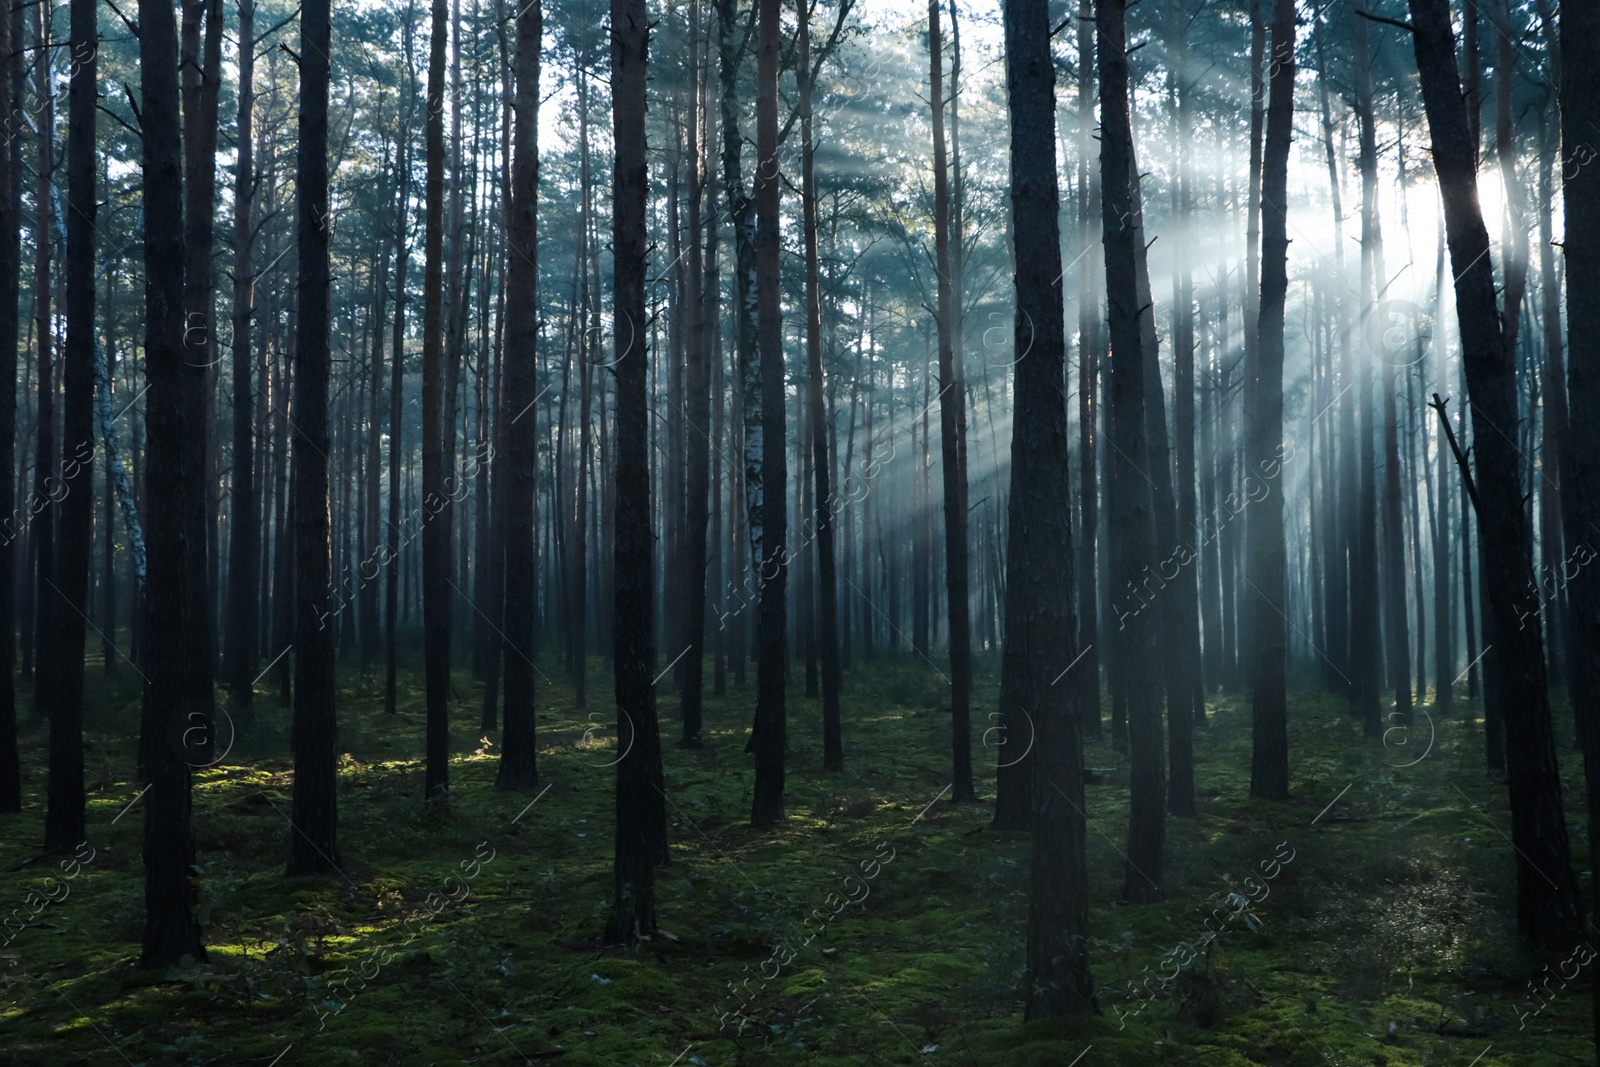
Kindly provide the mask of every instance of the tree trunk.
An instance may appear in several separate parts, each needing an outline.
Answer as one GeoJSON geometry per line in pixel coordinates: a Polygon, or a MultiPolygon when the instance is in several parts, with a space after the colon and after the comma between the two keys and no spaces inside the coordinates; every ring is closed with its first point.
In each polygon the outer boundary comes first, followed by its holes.
{"type": "Polygon", "coordinates": [[[1054,70],[1049,49],[1048,14],[1045,0],[1008,0],[1003,11],[1011,130],[1011,209],[1016,245],[1014,344],[1016,383],[1006,567],[1013,577],[1006,600],[1000,705],[1003,726],[1014,727],[1026,719],[1037,731],[1036,774],[1022,780],[1035,786],[1028,807],[1036,809],[1026,961],[1026,1019],[1097,1011],[1088,953],[1089,922],[1081,719],[1074,706],[1081,688],[1075,681],[1060,685],[1063,668],[1072,669],[1076,646],[1070,500],[1065,472],[1069,465],[1067,412],[1064,394],[1065,344],[1055,140],[1054,70]]]}
{"type": "Polygon", "coordinates": [[[507,237],[510,249],[506,264],[506,360],[502,432],[507,454],[497,476],[505,496],[504,727],[497,788],[529,789],[537,786],[533,643],[537,603],[535,504],[537,452],[536,399],[536,350],[538,335],[537,274],[538,121],[542,4],[534,0],[518,7],[514,107],[516,116],[511,165],[512,182],[507,237]]]}
{"type": "Polygon", "coordinates": [[[1262,281],[1257,365],[1247,368],[1247,477],[1279,481],[1247,511],[1246,527],[1253,606],[1255,661],[1253,665],[1251,796],[1274,800],[1289,799],[1286,694],[1285,690],[1287,607],[1283,495],[1281,478],[1283,417],[1284,307],[1287,289],[1287,175],[1293,116],[1295,13],[1293,0],[1275,0],[1272,30],[1272,68],[1262,183],[1262,281]]]}
{"type": "Polygon", "coordinates": [[[1102,217],[1111,348],[1110,439],[1115,451],[1110,511],[1113,583],[1130,591],[1116,613],[1124,636],[1115,654],[1126,671],[1130,755],[1130,817],[1123,897],[1133,903],[1152,903],[1161,899],[1165,815],[1161,717],[1157,620],[1137,594],[1136,585],[1154,563],[1152,501],[1146,475],[1150,462],[1146,412],[1146,363],[1142,318],[1154,312],[1140,300],[1139,259],[1143,240],[1129,110],[1129,71],[1125,48],[1125,0],[1096,0],[1101,116],[1102,217]]]}
{"type": "Polygon", "coordinates": [[[614,904],[605,932],[607,941],[631,943],[655,932],[654,866],[666,858],[657,847],[665,842],[665,807],[654,689],[653,589],[646,344],[646,95],[648,31],[646,0],[611,0],[611,76],[614,126],[613,243],[617,407],[616,411],[614,576],[615,600],[613,640],[618,739],[614,865],[614,904]]]}
{"type": "Polygon", "coordinates": [[[426,150],[424,323],[422,386],[423,482],[423,594],[426,719],[425,799],[431,800],[448,793],[449,773],[448,722],[450,692],[451,590],[451,512],[448,483],[453,460],[446,447],[448,409],[444,347],[444,144],[443,115],[448,17],[447,0],[433,0],[427,99],[426,150]]]}
{"type": "Polygon", "coordinates": [[[66,284],[67,335],[64,356],[64,410],[60,476],[62,486],[57,593],[64,609],[57,613],[56,651],[58,666],[50,728],[49,791],[45,830],[46,849],[68,851],[84,839],[83,693],[85,644],[93,525],[93,467],[96,193],[95,185],[97,41],[95,0],[74,0],[70,9],[72,68],[69,90],[67,257],[66,284]]]}
{"type": "Polygon", "coordinates": [[[1499,707],[1514,718],[1506,732],[1513,842],[1517,856],[1519,930],[1535,945],[1553,950],[1572,943],[1581,923],[1581,909],[1571,869],[1542,652],[1542,627],[1536,617],[1524,627],[1518,611],[1532,577],[1530,521],[1523,507],[1518,455],[1502,429],[1517,424],[1513,354],[1506,347],[1498,312],[1489,242],[1479,207],[1473,147],[1459,85],[1447,0],[1411,0],[1413,39],[1432,142],[1432,155],[1443,199],[1474,432],[1473,462],[1490,620],[1495,631],[1499,707]]]}
{"type": "Polygon", "coordinates": [[[140,764],[148,780],[142,854],[145,871],[145,915],[140,962],[143,968],[162,969],[206,958],[198,922],[191,820],[190,765],[186,758],[184,712],[192,678],[199,668],[188,646],[189,558],[199,547],[184,537],[185,500],[203,489],[185,478],[186,427],[198,425],[187,406],[183,378],[186,359],[184,331],[183,162],[180,127],[177,30],[174,6],[165,0],[139,0],[139,52],[146,295],[144,344],[147,382],[144,481],[149,537],[146,633],[172,636],[148,642],[142,660],[147,676],[141,713],[140,764]]]}
{"type": "Polygon", "coordinates": [[[256,668],[260,535],[256,512],[255,456],[252,423],[254,404],[251,387],[251,337],[255,289],[253,200],[254,196],[253,90],[254,80],[254,0],[238,0],[239,15],[237,157],[234,191],[232,362],[233,382],[232,498],[229,555],[228,614],[225,656],[231,708],[241,711],[251,705],[256,668]]]}
{"type": "MultiPolygon", "coordinates": [[[[17,364],[19,317],[21,203],[20,199],[21,155],[16,137],[0,138],[0,515],[10,516],[16,505],[17,433],[17,364]]],[[[21,775],[17,736],[15,679],[14,599],[16,588],[15,531],[8,527],[0,539],[0,815],[21,812],[21,775]]],[[[15,60],[0,63],[0,115],[20,130],[21,106],[13,94],[15,60]]],[[[12,27],[21,10],[16,15],[0,15],[0,57],[13,55],[12,27]]]]}
{"type": "Polygon", "coordinates": [[[939,26],[940,0],[929,0],[930,94],[934,143],[935,266],[938,277],[938,341],[940,414],[948,636],[951,669],[952,801],[975,801],[971,765],[970,706],[972,682],[970,619],[965,388],[964,370],[955,359],[954,347],[957,330],[958,279],[953,277],[950,246],[952,225],[945,139],[942,43],[939,26]]]}
{"type": "Polygon", "coordinates": [[[294,659],[294,738],[295,772],[288,870],[290,876],[338,873],[336,728],[333,632],[327,627],[330,604],[329,447],[330,316],[328,127],[330,0],[306,0],[301,13],[302,47],[296,183],[299,324],[295,376],[296,436],[291,473],[294,513],[296,635],[294,659]]]}
{"type": "Polygon", "coordinates": [[[682,671],[683,691],[681,704],[682,744],[697,747],[701,742],[708,557],[708,526],[710,506],[711,396],[711,335],[702,241],[705,174],[700,142],[704,104],[701,73],[701,3],[691,0],[689,15],[689,79],[693,101],[686,124],[686,156],[690,169],[688,188],[688,246],[681,314],[687,318],[685,383],[687,432],[684,436],[687,468],[684,522],[681,545],[683,590],[681,636],[687,647],[682,671]]]}
{"type": "Polygon", "coordinates": [[[785,682],[787,654],[786,632],[787,530],[787,456],[785,444],[785,381],[781,316],[779,202],[781,176],[777,152],[777,103],[780,51],[780,0],[757,0],[759,31],[758,45],[755,291],[744,295],[755,299],[760,368],[760,512],[753,522],[759,531],[760,591],[758,634],[759,648],[756,721],[753,733],[756,771],[751,821],[753,826],[772,825],[783,817],[786,737],[785,682]]]}
{"type": "MultiPolygon", "coordinates": [[[[1559,442],[1562,516],[1570,543],[1593,545],[1594,529],[1600,518],[1600,439],[1592,430],[1600,414],[1600,228],[1600,167],[1593,166],[1595,125],[1600,119],[1600,10],[1592,5],[1570,4],[1561,6],[1558,72],[1566,228],[1562,248],[1566,269],[1568,370],[1566,382],[1570,419],[1559,442]],[[1572,427],[1584,427],[1588,432],[1572,432],[1572,427]]],[[[1600,851],[1592,847],[1600,835],[1600,578],[1592,567],[1580,567],[1568,583],[1570,660],[1569,691],[1584,756],[1588,837],[1591,844],[1591,910],[1600,904],[1600,882],[1593,877],[1600,865],[1600,851]]],[[[1600,1024],[1600,983],[1592,983],[1592,1019],[1600,1024]]]]}

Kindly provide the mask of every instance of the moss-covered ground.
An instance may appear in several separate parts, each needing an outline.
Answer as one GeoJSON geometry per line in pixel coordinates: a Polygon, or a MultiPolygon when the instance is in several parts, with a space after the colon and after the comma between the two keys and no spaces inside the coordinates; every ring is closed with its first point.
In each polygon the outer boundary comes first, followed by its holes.
{"type": "MultiPolygon", "coordinates": [[[[1563,1065],[1593,1063],[1588,980],[1566,953],[1538,959],[1519,948],[1511,923],[1514,882],[1505,787],[1485,776],[1480,709],[1464,702],[1368,743],[1344,704],[1304,678],[1291,689],[1291,803],[1250,800],[1248,704],[1217,694],[1195,743],[1201,816],[1169,823],[1164,904],[1121,906],[1128,760],[1103,741],[1087,750],[1093,959],[1102,1016],[1023,1024],[1021,986],[1029,882],[1026,835],[990,831],[991,806],[951,804],[944,684],[927,663],[906,659],[854,667],[846,676],[844,773],[820,772],[820,704],[791,688],[787,822],[772,832],[747,827],[753,769],[744,749],[754,686],[708,699],[706,748],[676,747],[677,700],[661,685],[671,863],[656,876],[661,933],[633,950],[605,946],[599,936],[611,897],[612,782],[607,668],[591,664],[592,718],[564,683],[539,682],[540,793],[496,792],[496,745],[476,729],[481,688],[464,672],[456,679],[450,804],[424,810],[421,678],[408,675],[399,714],[383,715],[381,685],[349,668],[339,691],[341,879],[285,879],[291,773],[286,710],[263,688],[251,717],[235,712],[233,747],[195,778],[194,820],[209,959],[189,969],[150,976],[134,970],[142,921],[141,822],[133,760],[138,701],[133,670],[91,671],[87,767],[90,859],[64,879],[58,857],[42,857],[46,727],[23,704],[27,811],[0,819],[6,905],[28,921],[0,950],[0,1064],[476,1064],[647,1065],[947,1063],[981,1065],[1563,1065]],[[1259,898],[1174,977],[1167,951],[1199,936],[1233,892],[1259,898]]],[[[1578,828],[1581,768],[1564,760],[1575,862],[1587,870],[1587,842],[1578,828]]],[[[990,726],[998,669],[980,663],[974,734],[990,726]]],[[[978,750],[980,792],[992,796],[994,747],[978,750]]],[[[1570,739],[1571,721],[1558,709],[1558,736],[1570,739]]]]}

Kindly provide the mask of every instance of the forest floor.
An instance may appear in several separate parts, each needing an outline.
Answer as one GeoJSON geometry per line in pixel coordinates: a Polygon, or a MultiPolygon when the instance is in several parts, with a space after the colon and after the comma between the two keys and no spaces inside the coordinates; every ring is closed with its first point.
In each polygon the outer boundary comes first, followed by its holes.
{"type": "MultiPolygon", "coordinates": [[[[482,689],[463,672],[457,680],[450,804],[428,812],[421,801],[423,708],[418,676],[393,717],[383,715],[381,683],[340,675],[340,838],[346,878],[285,879],[291,783],[287,711],[264,691],[224,757],[195,777],[194,815],[208,961],[157,976],[134,972],[142,921],[141,826],[134,769],[138,679],[126,664],[90,676],[88,858],[63,882],[57,857],[42,857],[46,729],[23,700],[26,812],[0,820],[0,863],[26,928],[0,950],[0,1064],[474,1064],[647,1065],[952,1063],[980,1065],[1563,1065],[1592,1063],[1587,967],[1568,983],[1570,953],[1535,959],[1517,946],[1506,790],[1483,773],[1483,728],[1459,698],[1449,716],[1419,715],[1411,730],[1366,743],[1343,698],[1324,696],[1310,677],[1291,688],[1291,803],[1249,799],[1249,707],[1237,696],[1217,696],[1196,743],[1200,817],[1169,821],[1164,904],[1122,906],[1127,760],[1101,741],[1087,751],[1092,953],[1102,1016],[1023,1024],[1020,992],[1028,897],[1027,834],[990,831],[992,805],[950,803],[946,686],[926,663],[903,659],[846,673],[844,773],[820,772],[820,702],[804,699],[800,663],[790,695],[788,818],[775,832],[748,828],[752,759],[743,753],[754,684],[707,701],[705,749],[677,748],[677,698],[660,699],[672,861],[656,875],[660,933],[635,951],[604,947],[598,938],[611,898],[613,775],[604,713],[575,709],[570,684],[539,682],[540,793],[495,791],[497,748],[475,730],[482,689]],[[1256,899],[1170,982],[1165,956],[1242,892],[1256,899]],[[1546,1001],[1530,990],[1542,973],[1546,1001]]],[[[1575,755],[1563,761],[1574,861],[1586,872],[1588,849],[1577,818],[1582,769],[1575,755]]],[[[990,726],[998,670],[980,663],[974,734],[990,726]]],[[[592,663],[591,707],[609,706],[609,672],[592,663]]],[[[979,791],[992,797],[994,749],[978,748],[979,791]]],[[[1571,719],[1558,708],[1558,737],[1571,737],[1571,719]]]]}

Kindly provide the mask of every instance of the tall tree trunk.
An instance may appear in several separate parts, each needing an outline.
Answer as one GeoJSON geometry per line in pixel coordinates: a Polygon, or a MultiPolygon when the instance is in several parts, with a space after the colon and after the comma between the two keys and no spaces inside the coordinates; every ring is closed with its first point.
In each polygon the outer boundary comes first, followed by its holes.
{"type": "Polygon", "coordinates": [[[1522,626],[1518,608],[1532,577],[1530,521],[1523,507],[1518,455],[1504,429],[1517,424],[1513,354],[1506,347],[1499,317],[1488,237],[1479,208],[1474,153],[1455,64],[1454,43],[1447,0],[1410,0],[1415,50],[1445,214],[1474,430],[1473,462],[1488,602],[1498,652],[1498,696],[1503,713],[1516,716],[1505,731],[1513,839],[1517,858],[1519,930],[1535,945],[1554,950],[1577,938],[1582,912],[1572,873],[1550,715],[1539,620],[1522,626]]]}
{"type": "Polygon", "coordinates": [[[648,31],[646,0],[611,0],[611,76],[614,126],[613,244],[617,403],[616,413],[614,578],[615,602],[613,640],[616,699],[619,713],[614,864],[614,902],[605,933],[607,941],[631,943],[655,931],[654,865],[664,861],[665,808],[654,686],[653,588],[646,346],[646,95],[648,31]]]}
{"type": "Polygon", "coordinates": [[[1096,453],[1099,446],[1095,426],[1102,404],[1097,387],[1105,359],[1098,291],[1095,286],[1094,257],[1088,254],[1093,238],[1093,222],[1099,199],[1099,169],[1091,157],[1095,149],[1093,83],[1095,64],[1095,26],[1091,19],[1079,17],[1077,46],[1078,140],[1078,240],[1083,260],[1078,270],[1079,334],[1080,531],[1077,570],[1078,619],[1083,660],[1077,669],[1078,713],[1085,736],[1099,741],[1102,734],[1099,602],[1096,583],[1098,526],[1100,516],[1096,453]]]}
{"type": "Polygon", "coordinates": [[[755,826],[772,825],[783,817],[786,735],[785,684],[787,645],[785,629],[787,565],[787,456],[785,442],[785,380],[781,316],[779,202],[781,176],[777,152],[777,103],[780,51],[780,0],[757,0],[759,32],[758,36],[755,291],[745,298],[755,298],[760,369],[760,513],[753,522],[760,530],[760,579],[758,687],[754,743],[756,772],[751,822],[755,826]]]}
{"type": "Polygon", "coordinates": [[[414,36],[414,6],[409,4],[402,34],[408,78],[399,136],[394,227],[396,248],[394,313],[388,425],[389,435],[388,476],[388,520],[386,533],[385,618],[385,713],[397,713],[397,628],[400,606],[401,539],[401,482],[404,396],[404,334],[407,266],[409,262],[408,235],[408,209],[411,180],[411,118],[415,102],[415,67],[411,61],[414,36]]]}
{"type": "Polygon", "coordinates": [[[260,537],[256,508],[254,436],[252,432],[251,337],[255,290],[253,201],[255,184],[253,129],[254,91],[254,0],[238,0],[239,15],[237,157],[234,187],[234,243],[232,344],[233,398],[233,473],[229,560],[228,625],[225,654],[232,709],[241,710],[252,704],[256,663],[260,537]]]}
{"type": "Polygon", "coordinates": [[[62,488],[57,591],[63,609],[57,613],[55,703],[51,710],[49,791],[45,831],[46,849],[69,850],[83,840],[85,808],[82,723],[85,643],[93,525],[93,467],[96,193],[95,185],[97,37],[95,0],[73,0],[70,11],[70,41],[73,60],[69,91],[66,306],[67,333],[64,357],[64,410],[60,476],[62,488]]]}
{"type": "MultiPolygon", "coordinates": [[[[1569,358],[1566,386],[1571,418],[1559,443],[1562,517],[1570,542],[1592,544],[1593,531],[1600,520],[1600,439],[1592,430],[1600,414],[1600,231],[1600,167],[1593,166],[1595,125],[1600,119],[1600,7],[1566,3],[1561,6],[1558,72],[1565,211],[1563,251],[1567,290],[1566,338],[1569,358]],[[1572,433],[1572,427],[1585,427],[1587,432],[1572,433]]],[[[1570,659],[1569,690],[1584,758],[1587,808],[1587,832],[1591,847],[1591,910],[1600,905],[1600,881],[1593,880],[1600,867],[1600,851],[1592,846],[1600,837],[1600,578],[1592,567],[1581,567],[1568,583],[1570,659]]],[[[1591,983],[1591,1018],[1600,1025],[1600,983],[1591,983]]]]}
{"type": "Polygon", "coordinates": [[[710,499],[711,363],[713,358],[703,249],[703,207],[706,170],[700,144],[705,104],[701,73],[701,3],[691,0],[689,15],[689,76],[692,104],[686,124],[686,156],[689,166],[687,217],[689,233],[682,313],[687,319],[685,383],[687,431],[685,437],[687,467],[684,528],[680,545],[684,594],[681,620],[682,638],[687,646],[682,675],[682,744],[693,746],[700,744],[703,693],[710,499]]]}
{"type": "Polygon", "coordinates": [[[537,786],[533,640],[537,607],[535,502],[537,454],[536,393],[536,360],[538,335],[537,268],[538,126],[542,6],[539,0],[518,7],[514,97],[515,123],[511,165],[512,184],[507,237],[511,250],[506,263],[507,344],[502,433],[508,455],[497,476],[505,496],[504,729],[497,788],[528,789],[537,786]]]}
{"type": "Polygon", "coordinates": [[[327,117],[329,88],[330,0],[305,0],[301,13],[302,46],[296,182],[299,325],[295,377],[296,434],[291,472],[294,512],[296,635],[294,662],[294,738],[295,772],[288,870],[289,876],[338,873],[334,636],[327,624],[330,609],[329,438],[330,325],[330,215],[327,117]]]}
{"type": "Polygon", "coordinates": [[[1055,144],[1054,69],[1050,54],[1046,0],[1006,0],[1004,22],[1011,135],[1011,209],[1016,245],[1014,352],[1027,356],[1017,360],[1006,566],[1015,580],[1008,583],[1000,699],[1003,726],[1011,728],[1026,719],[1038,730],[1031,808],[1036,809],[1026,961],[1027,1019],[1097,1011],[1088,954],[1089,924],[1081,717],[1074,706],[1081,688],[1073,681],[1061,686],[1063,668],[1072,668],[1076,644],[1069,489],[1063,474],[1069,465],[1067,410],[1062,388],[1066,356],[1055,144]]]}
{"type": "Polygon", "coordinates": [[[817,192],[815,175],[812,103],[814,81],[809,32],[811,0],[798,0],[799,48],[798,69],[802,131],[802,199],[805,252],[806,338],[808,371],[807,398],[811,436],[811,462],[814,474],[814,514],[816,518],[817,581],[820,600],[817,633],[820,657],[823,710],[824,771],[843,770],[843,754],[840,697],[841,684],[837,567],[834,549],[834,495],[831,489],[832,462],[829,450],[829,424],[823,398],[822,337],[817,192]]]}
{"type": "Polygon", "coordinates": [[[139,0],[139,52],[146,295],[144,344],[147,382],[144,480],[148,538],[147,633],[171,637],[147,642],[142,659],[147,676],[141,712],[140,763],[148,780],[142,854],[145,871],[145,914],[140,963],[145,968],[162,969],[206,957],[196,913],[195,853],[191,827],[190,767],[182,741],[189,726],[184,716],[192,676],[200,671],[188,645],[189,558],[199,547],[183,535],[186,498],[203,490],[185,478],[186,427],[197,426],[187,405],[183,377],[187,354],[184,335],[183,160],[180,129],[177,27],[174,6],[165,0],[139,0]]]}
{"type": "Polygon", "coordinates": [[[426,725],[425,797],[430,800],[448,793],[449,772],[448,721],[450,692],[451,590],[451,520],[448,480],[454,461],[446,446],[448,411],[444,327],[444,132],[443,127],[444,87],[449,18],[446,0],[433,0],[427,99],[425,219],[425,259],[422,394],[423,474],[423,593],[426,725]]]}
{"type": "Polygon", "coordinates": [[[1253,606],[1255,661],[1253,667],[1251,796],[1274,800],[1289,799],[1286,694],[1285,690],[1287,610],[1284,516],[1281,474],[1283,419],[1284,306],[1287,289],[1287,176],[1293,117],[1295,10],[1293,0],[1275,0],[1272,30],[1272,68],[1262,183],[1263,238],[1258,362],[1247,370],[1247,476],[1279,481],[1247,512],[1246,527],[1253,606]]]}
{"type": "Polygon", "coordinates": [[[937,275],[939,392],[945,547],[946,602],[951,673],[952,799],[957,802],[975,800],[971,766],[970,703],[972,685],[968,531],[965,388],[964,371],[954,356],[958,301],[950,251],[952,226],[944,124],[944,98],[941,37],[939,25],[940,0],[929,0],[930,98],[934,143],[935,266],[937,275]]]}
{"type": "MultiPolygon", "coordinates": [[[[21,201],[20,196],[21,156],[16,137],[0,138],[0,515],[12,515],[16,502],[16,481],[10,472],[17,470],[17,365],[19,314],[21,201]]],[[[8,529],[0,540],[0,815],[21,811],[21,773],[17,737],[15,679],[14,597],[16,589],[15,531],[8,529]]],[[[12,90],[18,57],[0,63],[0,115],[20,129],[20,104],[12,90]]],[[[19,14],[0,15],[0,57],[13,56],[12,27],[19,14]]]]}
{"type": "MultiPolygon", "coordinates": [[[[37,500],[49,500],[54,493],[52,464],[55,453],[55,393],[52,260],[56,233],[52,181],[54,170],[54,88],[51,82],[51,29],[47,6],[41,3],[35,10],[36,77],[35,156],[34,302],[37,355],[37,405],[35,414],[34,493],[37,500]]],[[[47,717],[55,702],[52,692],[57,681],[54,612],[61,598],[53,588],[55,574],[56,520],[54,507],[42,507],[28,529],[34,566],[30,628],[25,625],[23,678],[33,677],[35,711],[47,717]]]]}
{"type": "Polygon", "coordinates": [[[197,546],[208,546],[188,557],[192,575],[188,590],[193,599],[187,619],[191,655],[205,663],[204,676],[193,675],[187,719],[197,730],[202,763],[214,755],[214,692],[213,683],[215,592],[214,521],[215,412],[212,395],[216,372],[212,269],[218,105],[221,71],[222,0],[183,0],[181,77],[185,163],[184,266],[184,322],[186,406],[198,416],[186,432],[197,440],[186,451],[186,479],[201,490],[188,498],[185,533],[197,546]]]}
{"type": "Polygon", "coordinates": [[[1101,117],[1102,218],[1111,350],[1110,439],[1114,452],[1110,514],[1113,581],[1116,587],[1126,586],[1134,603],[1116,609],[1123,636],[1115,655],[1126,670],[1130,755],[1130,817],[1123,897],[1134,903],[1151,903],[1161,899],[1165,815],[1159,668],[1157,620],[1135,593],[1136,584],[1154,563],[1151,492],[1145,474],[1149,464],[1146,410],[1146,365],[1141,318],[1154,312],[1140,300],[1139,265],[1142,236],[1129,109],[1129,69],[1125,49],[1125,0],[1096,0],[1101,117]]]}

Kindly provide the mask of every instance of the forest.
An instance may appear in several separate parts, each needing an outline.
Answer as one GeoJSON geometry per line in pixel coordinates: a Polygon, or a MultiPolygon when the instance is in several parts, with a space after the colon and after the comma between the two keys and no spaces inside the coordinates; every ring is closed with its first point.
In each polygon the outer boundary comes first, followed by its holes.
{"type": "Polygon", "coordinates": [[[0,29],[0,868],[0,1065],[842,1064],[1566,1067],[1600,1062],[1600,345],[1600,5],[1584,0],[291,0],[287,0],[13,0],[0,29]]]}

